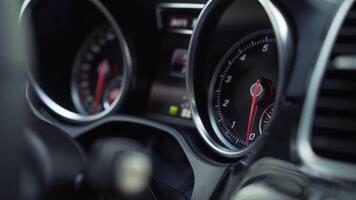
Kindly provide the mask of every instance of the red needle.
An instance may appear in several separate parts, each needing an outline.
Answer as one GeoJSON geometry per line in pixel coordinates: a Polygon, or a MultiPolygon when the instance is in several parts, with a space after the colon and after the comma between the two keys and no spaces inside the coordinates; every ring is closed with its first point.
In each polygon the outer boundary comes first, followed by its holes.
{"type": "Polygon", "coordinates": [[[250,137],[253,127],[256,115],[258,108],[257,101],[257,97],[260,90],[260,80],[257,80],[255,84],[255,87],[253,91],[253,95],[251,105],[250,107],[249,118],[246,133],[245,143],[248,145],[250,141],[250,137]]]}
{"type": "Polygon", "coordinates": [[[98,76],[95,93],[95,99],[94,110],[97,112],[99,112],[102,96],[106,82],[105,84],[105,76],[107,69],[108,65],[109,65],[107,60],[105,58],[99,65],[98,76]]]}

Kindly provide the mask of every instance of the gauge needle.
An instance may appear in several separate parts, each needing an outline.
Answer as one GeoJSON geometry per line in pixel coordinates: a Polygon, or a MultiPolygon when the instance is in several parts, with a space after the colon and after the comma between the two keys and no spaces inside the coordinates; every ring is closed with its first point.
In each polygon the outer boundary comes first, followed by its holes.
{"type": "Polygon", "coordinates": [[[253,127],[255,120],[256,115],[258,108],[257,101],[257,97],[260,90],[260,80],[257,80],[255,84],[255,87],[253,91],[252,101],[251,103],[249,115],[247,128],[246,132],[246,136],[245,143],[248,145],[250,141],[250,137],[253,127]]]}
{"type": "Polygon", "coordinates": [[[106,83],[105,82],[105,75],[109,66],[109,64],[107,60],[105,59],[99,64],[98,77],[96,85],[95,96],[95,100],[94,109],[97,113],[99,111],[100,107],[101,99],[104,89],[106,83]]]}

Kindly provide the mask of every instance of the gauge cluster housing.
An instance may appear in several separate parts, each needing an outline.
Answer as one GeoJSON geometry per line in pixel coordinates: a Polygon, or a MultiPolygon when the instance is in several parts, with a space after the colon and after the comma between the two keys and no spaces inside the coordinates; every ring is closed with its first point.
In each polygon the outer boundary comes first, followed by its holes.
{"type": "MultiPolygon", "coordinates": [[[[121,108],[128,94],[130,89],[134,83],[133,73],[134,69],[133,59],[126,39],[124,34],[111,13],[100,1],[94,0],[70,2],[72,1],[34,1],[30,0],[24,2],[20,15],[20,20],[26,21],[30,21],[32,24],[33,35],[35,39],[36,52],[32,53],[36,60],[30,68],[28,93],[33,92],[48,109],[63,119],[72,122],[82,123],[97,120],[121,108]],[[73,95],[71,92],[73,85],[71,80],[73,76],[72,66],[77,64],[77,55],[89,33],[104,25],[108,25],[113,31],[122,60],[122,76],[120,86],[120,94],[107,109],[93,114],[83,114],[83,112],[78,111],[78,107],[73,100],[73,95]],[[60,8],[67,10],[65,14],[60,8]]],[[[99,51],[100,47],[92,44],[91,51],[99,51]]]]}
{"type": "Polygon", "coordinates": [[[188,90],[190,97],[190,101],[195,123],[202,137],[209,147],[219,154],[228,157],[240,157],[246,154],[248,150],[239,151],[223,144],[214,131],[209,119],[209,114],[206,105],[208,105],[208,90],[212,75],[221,58],[230,47],[236,42],[236,38],[242,38],[247,35],[265,29],[271,29],[276,38],[278,53],[278,67],[279,87],[277,91],[275,109],[278,110],[279,97],[278,94],[283,88],[285,69],[291,58],[292,42],[292,36],[287,24],[287,20],[278,9],[271,1],[210,1],[201,16],[190,45],[190,50],[189,71],[187,80],[188,90]]]}

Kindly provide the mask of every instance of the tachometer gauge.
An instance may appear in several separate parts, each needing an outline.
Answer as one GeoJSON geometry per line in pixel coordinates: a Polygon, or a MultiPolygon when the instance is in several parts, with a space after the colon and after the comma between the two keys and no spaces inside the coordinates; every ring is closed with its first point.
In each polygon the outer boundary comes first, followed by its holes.
{"type": "Polygon", "coordinates": [[[273,105],[275,104],[272,104],[266,108],[263,112],[260,118],[259,123],[259,133],[263,134],[262,133],[264,129],[268,124],[272,117],[273,109],[273,105]]]}
{"type": "Polygon", "coordinates": [[[213,75],[209,90],[209,116],[214,130],[224,144],[234,149],[243,150],[256,142],[271,118],[273,113],[273,104],[277,85],[278,67],[277,47],[274,36],[268,31],[261,31],[253,34],[246,37],[233,46],[226,54],[220,62],[213,75]]]}
{"type": "Polygon", "coordinates": [[[102,112],[117,102],[121,95],[121,86],[123,70],[123,62],[122,55],[116,35],[110,26],[102,26],[91,34],[84,43],[80,52],[77,57],[72,74],[72,98],[75,106],[78,112],[85,115],[90,115],[102,112]]]}

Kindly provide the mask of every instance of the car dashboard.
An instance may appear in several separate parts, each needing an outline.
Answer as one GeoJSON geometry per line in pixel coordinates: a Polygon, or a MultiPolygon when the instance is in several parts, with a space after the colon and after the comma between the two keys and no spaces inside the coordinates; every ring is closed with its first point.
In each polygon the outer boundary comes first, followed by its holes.
{"type": "MultiPolygon", "coordinates": [[[[80,171],[97,163],[105,162],[98,157],[97,144],[111,146],[117,141],[126,141],[146,153],[152,162],[152,173],[143,199],[246,199],[247,189],[256,182],[272,177],[273,189],[268,190],[266,199],[279,199],[278,193],[284,193],[282,199],[308,199],[312,197],[311,187],[315,193],[342,199],[355,196],[347,189],[354,188],[356,179],[354,121],[356,111],[354,107],[355,93],[354,87],[355,64],[354,52],[355,6],[353,1],[325,1],[223,0],[136,0],[124,1],[102,0],[24,0],[19,15],[19,26],[28,26],[31,46],[28,79],[25,93],[27,106],[36,126],[51,126],[74,141],[80,148],[79,163],[74,168],[80,171]],[[327,192],[327,185],[331,185],[341,193],[327,192]],[[289,188],[283,188],[282,179],[289,188]]],[[[98,168],[97,174],[90,174],[89,185],[94,182],[95,195],[85,189],[86,199],[111,199],[106,190],[101,188],[100,172],[106,177],[107,168],[98,168]]],[[[104,148],[100,152],[104,158],[111,156],[112,151],[104,148]]],[[[47,135],[51,135],[51,129],[44,128],[47,135]]]]}

